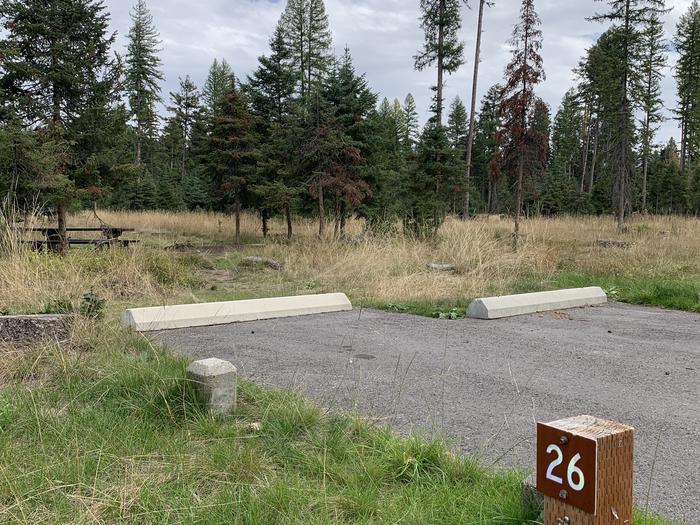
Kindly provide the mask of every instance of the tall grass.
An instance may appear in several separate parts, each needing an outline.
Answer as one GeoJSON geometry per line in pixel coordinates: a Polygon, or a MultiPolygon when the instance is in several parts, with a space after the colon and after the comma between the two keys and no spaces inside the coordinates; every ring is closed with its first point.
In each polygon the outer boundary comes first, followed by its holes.
{"type": "MultiPolygon", "coordinates": [[[[280,276],[263,272],[255,274],[240,268],[238,250],[233,245],[233,224],[230,217],[214,213],[117,212],[99,211],[99,218],[112,225],[137,229],[131,236],[142,239],[140,248],[102,253],[75,249],[64,259],[27,252],[14,240],[0,257],[0,309],[27,310],[54,297],[77,296],[92,288],[100,295],[116,301],[163,302],[179,289],[179,300],[185,300],[188,288],[201,282],[198,273],[202,266],[219,263],[193,255],[180,255],[161,251],[163,246],[182,241],[194,246],[218,244],[235,253],[225,265],[240,275],[227,289],[231,296],[267,295],[279,292],[342,291],[349,294],[355,303],[382,306],[392,305],[401,311],[404,306],[461,307],[476,296],[556,288],[561,286],[598,284],[610,289],[614,298],[686,309],[700,309],[697,299],[700,284],[700,220],[680,217],[634,217],[625,234],[618,234],[614,220],[608,217],[564,217],[553,219],[540,218],[523,221],[524,240],[517,254],[510,250],[510,220],[487,216],[466,222],[448,218],[434,240],[409,239],[399,234],[378,236],[366,235],[362,220],[350,220],[344,238],[318,237],[315,220],[296,220],[294,241],[286,241],[286,225],[280,218],[270,221],[270,238],[262,240],[259,217],[244,213],[242,226],[245,242],[244,253],[274,257],[285,264],[284,286],[280,286],[280,276]],[[426,262],[446,262],[455,266],[456,273],[436,273],[426,269],[426,262]],[[629,243],[628,249],[600,247],[596,242],[602,239],[618,239],[629,243]],[[247,281],[240,278],[241,271],[250,276],[247,281]]],[[[91,211],[70,217],[71,226],[98,226],[97,219],[91,211]]]]}

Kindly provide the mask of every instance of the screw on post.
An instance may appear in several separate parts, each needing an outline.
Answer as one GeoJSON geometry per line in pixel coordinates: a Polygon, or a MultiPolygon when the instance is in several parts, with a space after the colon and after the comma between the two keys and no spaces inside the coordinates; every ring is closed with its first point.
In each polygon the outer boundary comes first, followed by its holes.
{"type": "Polygon", "coordinates": [[[557,525],[570,525],[570,518],[567,516],[563,516],[565,517],[559,518],[557,520],[557,525]]]}
{"type": "Polygon", "coordinates": [[[565,490],[561,490],[559,494],[559,496],[562,500],[566,500],[568,497],[568,492],[565,490]]]}

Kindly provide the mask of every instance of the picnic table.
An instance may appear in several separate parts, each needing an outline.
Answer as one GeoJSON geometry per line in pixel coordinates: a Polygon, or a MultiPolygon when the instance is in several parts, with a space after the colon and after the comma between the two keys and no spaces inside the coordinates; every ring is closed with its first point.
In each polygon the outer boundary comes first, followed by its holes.
{"type": "MultiPolygon", "coordinates": [[[[66,228],[67,233],[73,232],[80,233],[99,232],[102,236],[97,239],[92,239],[74,238],[68,237],[67,242],[68,246],[79,245],[92,245],[97,248],[128,247],[132,244],[138,243],[140,241],[121,238],[124,233],[136,231],[131,228],[122,228],[107,226],[102,227],[66,228]]],[[[44,234],[45,240],[38,240],[28,241],[36,250],[41,251],[47,249],[54,252],[59,250],[61,243],[61,238],[58,227],[39,227],[26,229],[25,231],[44,234]]]]}

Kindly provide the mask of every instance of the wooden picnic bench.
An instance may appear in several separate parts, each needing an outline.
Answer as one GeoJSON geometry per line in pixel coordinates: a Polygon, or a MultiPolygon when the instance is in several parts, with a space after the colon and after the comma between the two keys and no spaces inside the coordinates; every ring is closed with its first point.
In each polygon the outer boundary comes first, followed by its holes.
{"type": "MultiPolygon", "coordinates": [[[[101,233],[101,237],[97,239],[68,238],[66,243],[70,246],[91,245],[98,249],[116,247],[128,247],[139,242],[138,240],[124,239],[121,238],[124,233],[136,231],[131,228],[120,228],[105,226],[104,227],[82,228],[66,228],[66,232],[84,233],[95,232],[101,233]]],[[[46,250],[53,252],[59,251],[61,243],[61,237],[58,228],[52,227],[42,227],[38,228],[31,228],[23,231],[43,234],[46,240],[32,240],[26,242],[32,245],[35,250],[40,251],[46,250]]]]}

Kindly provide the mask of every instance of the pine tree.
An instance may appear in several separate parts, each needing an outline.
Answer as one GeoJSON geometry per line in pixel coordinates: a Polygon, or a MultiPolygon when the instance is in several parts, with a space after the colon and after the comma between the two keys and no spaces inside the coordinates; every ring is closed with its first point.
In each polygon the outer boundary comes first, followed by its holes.
{"type": "Polygon", "coordinates": [[[550,155],[550,143],[551,121],[550,108],[542,99],[536,98],[528,118],[528,134],[529,140],[526,164],[528,171],[524,183],[524,201],[529,205],[535,205],[539,197],[538,193],[547,172],[550,155]]]}
{"type": "Polygon", "coordinates": [[[482,100],[478,117],[475,124],[475,144],[473,162],[473,180],[480,189],[480,194],[488,213],[496,213],[498,209],[498,194],[497,190],[500,171],[498,134],[501,128],[500,113],[500,105],[502,93],[502,88],[499,84],[490,88],[482,100]]]}
{"type": "Polygon", "coordinates": [[[444,85],[444,75],[455,73],[464,62],[464,43],[459,40],[459,33],[462,26],[461,10],[462,0],[421,0],[421,27],[424,32],[425,40],[422,48],[414,58],[416,70],[420,71],[437,64],[437,82],[434,88],[435,96],[433,108],[434,120],[438,126],[442,126],[443,120],[444,99],[443,95],[444,85]]]}
{"type": "Polygon", "coordinates": [[[574,89],[570,89],[564,96],[559,109],[554,119],[552,133],[552,153],[551,170],[568,181],[577,180],[583,176],[581,162],[582,138],[581,133],[583,117],[580,110],[577,94],[574,89]]]}
{"type": "Polygon", "coordinates": [[[447,130],[449,139],[453,146],[466,154],[466,148],[469,131],[468,126],[469,126],[466,108],[458,95],[453,101],[451,105],[448,120],[447,130]]]}
{"type": "Polygon", "coordinates": [[[225,212],[233,209],[235,217],[235,242],[240,245],[240,221],[243,204],[251,189],[256,170],[258,155],[258,138],[255,132],[255,120],[248,107],[248,99],[240,89],[233,87],[225,97],[217,115],[214,119],[209,139],[209,163],[214,177],[213,185],[219,208],[225,212]]]}
{"type": "Polygon", "coordinates": [[[198,112],[201,110],[199,103],[199,94],[196,86],[187,75],[185,79],[179,78],[180,91],[170,93],[171,101],[171,105],[167,108],[172,114],[171,119],[174,125],[178,130],[180,137],[179,167],[181,179],[183,183],[187,175],[187,165],[189,152],[191,144],[193,125],[198,112]]]}
{"type": "MultiPolygon", "coordinates": [[[[346,134],[353,139],[358,147],[362,148],[365,141],[370,140],[366,135],[367,128],[366,124],[367,118],[376,105],[377,97],[369,88],[365,75],[357,75],[349,49],[346,47],[343,55],[334,68],[324,88],[323,97],[324,102],[329,105],[330,113],[346,134]]],[[[384,99],[388,112],[394,111],[388,100],[384,99]]]]}
{"type": "Polygon", "coordinates": [[[61,252],[67,249],[66,221],[67,209],[77,200],[83,166],[77,164],[79,158],[75,139],[81,120],[93,105],[104,103],[115,77],[114,71],[119,65],[110,55],[115,36],[108,33],[109,19],[104,3],[99,0],[0,0],[0,18],[4,30],[0,37],[0,54],[3,58],[0,84],[23,127],[30,129],[42,128],[45,142],[42,146],[49,157],[42,162],[43,166],[51,165],[50,169],[42,169],[35,181],[36,188],[42,192],[42,197],[56,208],[61,252]]]}
{"type": "Polygon", "coordinates": [[[128,93],[131,115],[136,123],[136,131],[135,160],[136,164],[140,164],[142,159],[142,149],[144,140],[153,139],[156,132],[158,117],[155,106],[161,101],[160,94],[161,89],[159,83],[164,79],[161,69],[161,62],[158,56],[160,42],[158,33],[154,25],[152,16],[147,7],[145,0],[138,0],[131,14],[132,25],[128,35],[128,41],[126,59],[125,87],[128,93]]]}
{"type": "Polygon", "coordinates": [[[680,122],[681,129],[680,156],[680,169],[686,176],[689,185],[692,179],[692,169],[687,169],[688,165],[693,165],[699,157],[700,146],[700,7],[697,0],[693,0],[687,12],[681,16],[673,42],[679,57],[676,68],[677,91],[678,97],[677,117],[680,122]]]}
{"type": "Polygon", "coordinates": [[[307,84],[310,90],[318,88],[323,80],[323,76],[330,64],[330,51],[332,44],[332,38],[327,14],[325,8],[324,0],[308,0],[308,7],[307,50],[306,64],[307,72],[307,84]]]}
{"type": "Polygon", "coordinates": [[[663,70],[666,66],[666,51],[667,47],[664,36],[664,27],[657,13],[653,13],[649,19],[641,39],[643,52],[641,68],[643,87],[639,104],[644,115],[640,136],[641,142],[643,176],[642,181],[642,198],[641,202],[642,210],[646,212],[647,204],[648,167],[652,144],[660,123],[663,122],[663,107],[661,85],[663,77],[663,70]]]}
{"type": "Polygon", "coordinates": [[[288,50],[290,63],[295,73],[297,88],[302,99],[306,99],[319,85],[331,62],[331,54],[332,38],[323,0],[288,0],[280,22],[281,29],[288,50]]]}
{"type": "Polygon", "coordinates": [[[448,206],[459,189],[459,178],[463,165],[458,157],[456,150],[451,145],[446,128],[431,121],[426,126],[416,147],[416,160],[411,174],[406,182],[408,189],[406,209],[407,213],[404,223],[408,232],[417,237],[427,237],[435,235],[444,221],[448,206]]]}
{"type": "Polygon", "coordinates": [[[289,64],[290,52],[285,43],[282,25],[278,25],[270,42],[271,52],[269,56],[260,56],[258,69],[248,79],[246,90],[250,98],[252,110],[256,117],[260,134],[263,138],[260,145],[260,156],[256,186],[253,190],[258,199],[262,217],[265,223],[269,212],[283,210],[286,217],[289,239],[293,236],[292,217],[292,205],[302,190],[301,185],[290,168],[290,158],[293,152],[293,141],[295,128],[295,118],[292,114],[294,102],[293,97],[295,90],[295,75],[289,64]]]}
{"type": "Polygon", "coordinates": [[[328,197],[335,198],[336,210],[342,218],[345,214],[343,206],[354,210],[371,194],[371,190],[363,176],[364,172],[360,168],[364,161],[361,151],[356,147],[338,124],[331,118],[323,115],[319,124],[307,122],[298,152],[300,161],[299,170],[314,175],[308,187],[310,195],[317,200],[319,216],[319,235],[324,236],[326,229],[326,218],[328,206],[328,197]]]}
{"type": "Polygon", "coordinates": [[[262,122],[280,121],[289,112],[295,88],[294,73],[289,65],[290,53],[284,41],[284,35],[282,26],[278,25],[270,42],[271,52],[269,56],[262,56],[258,59],[259,65],[253,75],[248,77],[246,89],[250,97],[253,109],[262,122]]]}
{"type": "Polygon", "coordinates": [[[515,179],[515,196],[513,246],[515,252],[518,248],[520,233],[520,217],[522,212],[523,188],[526,172],[533,168],[533,159],[527,157],[535,140],[528,125],[528,118],[535,105],[536,99],[534,92],[534,86],[545,80],[542,59],[539,53],[542,47],[542,33],[540,29],[541,22],[534,8],[534,0],[523,0],[520,15],[520,21],[515,27],[511,41],[512,51],[512,59],[506,69],[506,76],[501,107],[503,118],[503,126],[499,136],[504,143],[504,165],[514,165],[515,179]]]}
{"type": "Polygon", "coordinates": [[[419,137],[419,131],[418,114],[414,97],[410,93],[406,96],[403,107],[405,116],[406,129],[406,133],[403,139],[403,143],[407,150],[412,151],[419,137]]]}
{"type": "Polygon", "coordinates": [[[222,59],[220,63],[218,59],[214,59],[210,67],[206,81],[202,90],[201,99],[203,106],[210,117],[216,116],[218,110],[222,104],[227,93],[229,93],[235,80],[232,69],[226,60],[222,59]]]}
{"type": "Polygon", "coordinates": [[[644,30],[647,26],[651,17],[666,12],[664,0],[605,0],[610,8],[607,13],[597,14],[590,20],[602,22],[613,22],[613,27],[618,29],[617,34],[620,54],[617,72],[621,88],[619,100],[613,110],[616,115],[616,125],[611,128],[611,150],[614,156],[615,174],[615,191],[617,195],[617,217],[618,229],[622,231],[625,226],[625,218],[628,211],[629,194],[633,169],[633,157],[631,153],[634,142],[634,126],[632,122],[635,100],[642,89],[640,72],[643,59],[641,55],[641,44],[644,30]]]}
{"type": "MultiPolygon", "coordinates": [[[[376,105],[377,97],[369,88],[364,74],[358,75],[355,69],[349,49],[346,47],[343,55],[330,71],[322,92],[322,98],[325,108],[323,112],[329,128],[327,136],[331,142],[338,139],[338,147],[345,151],[343,157],[346,161],[344,168],[345,174],[341,177],[335,177],[335,203],[336,233],[343,234],[347,215],[355,211],[369,194],[369,188],[365,181],[366,173],[364,162],[372,147],[371,126],[369,118],[376,105]],[[331,139],[337,133],[339,137],[331,139]]],[[[389,116],[393,113],[393,106],[385,98],[382,105],[389,116]]]]}

